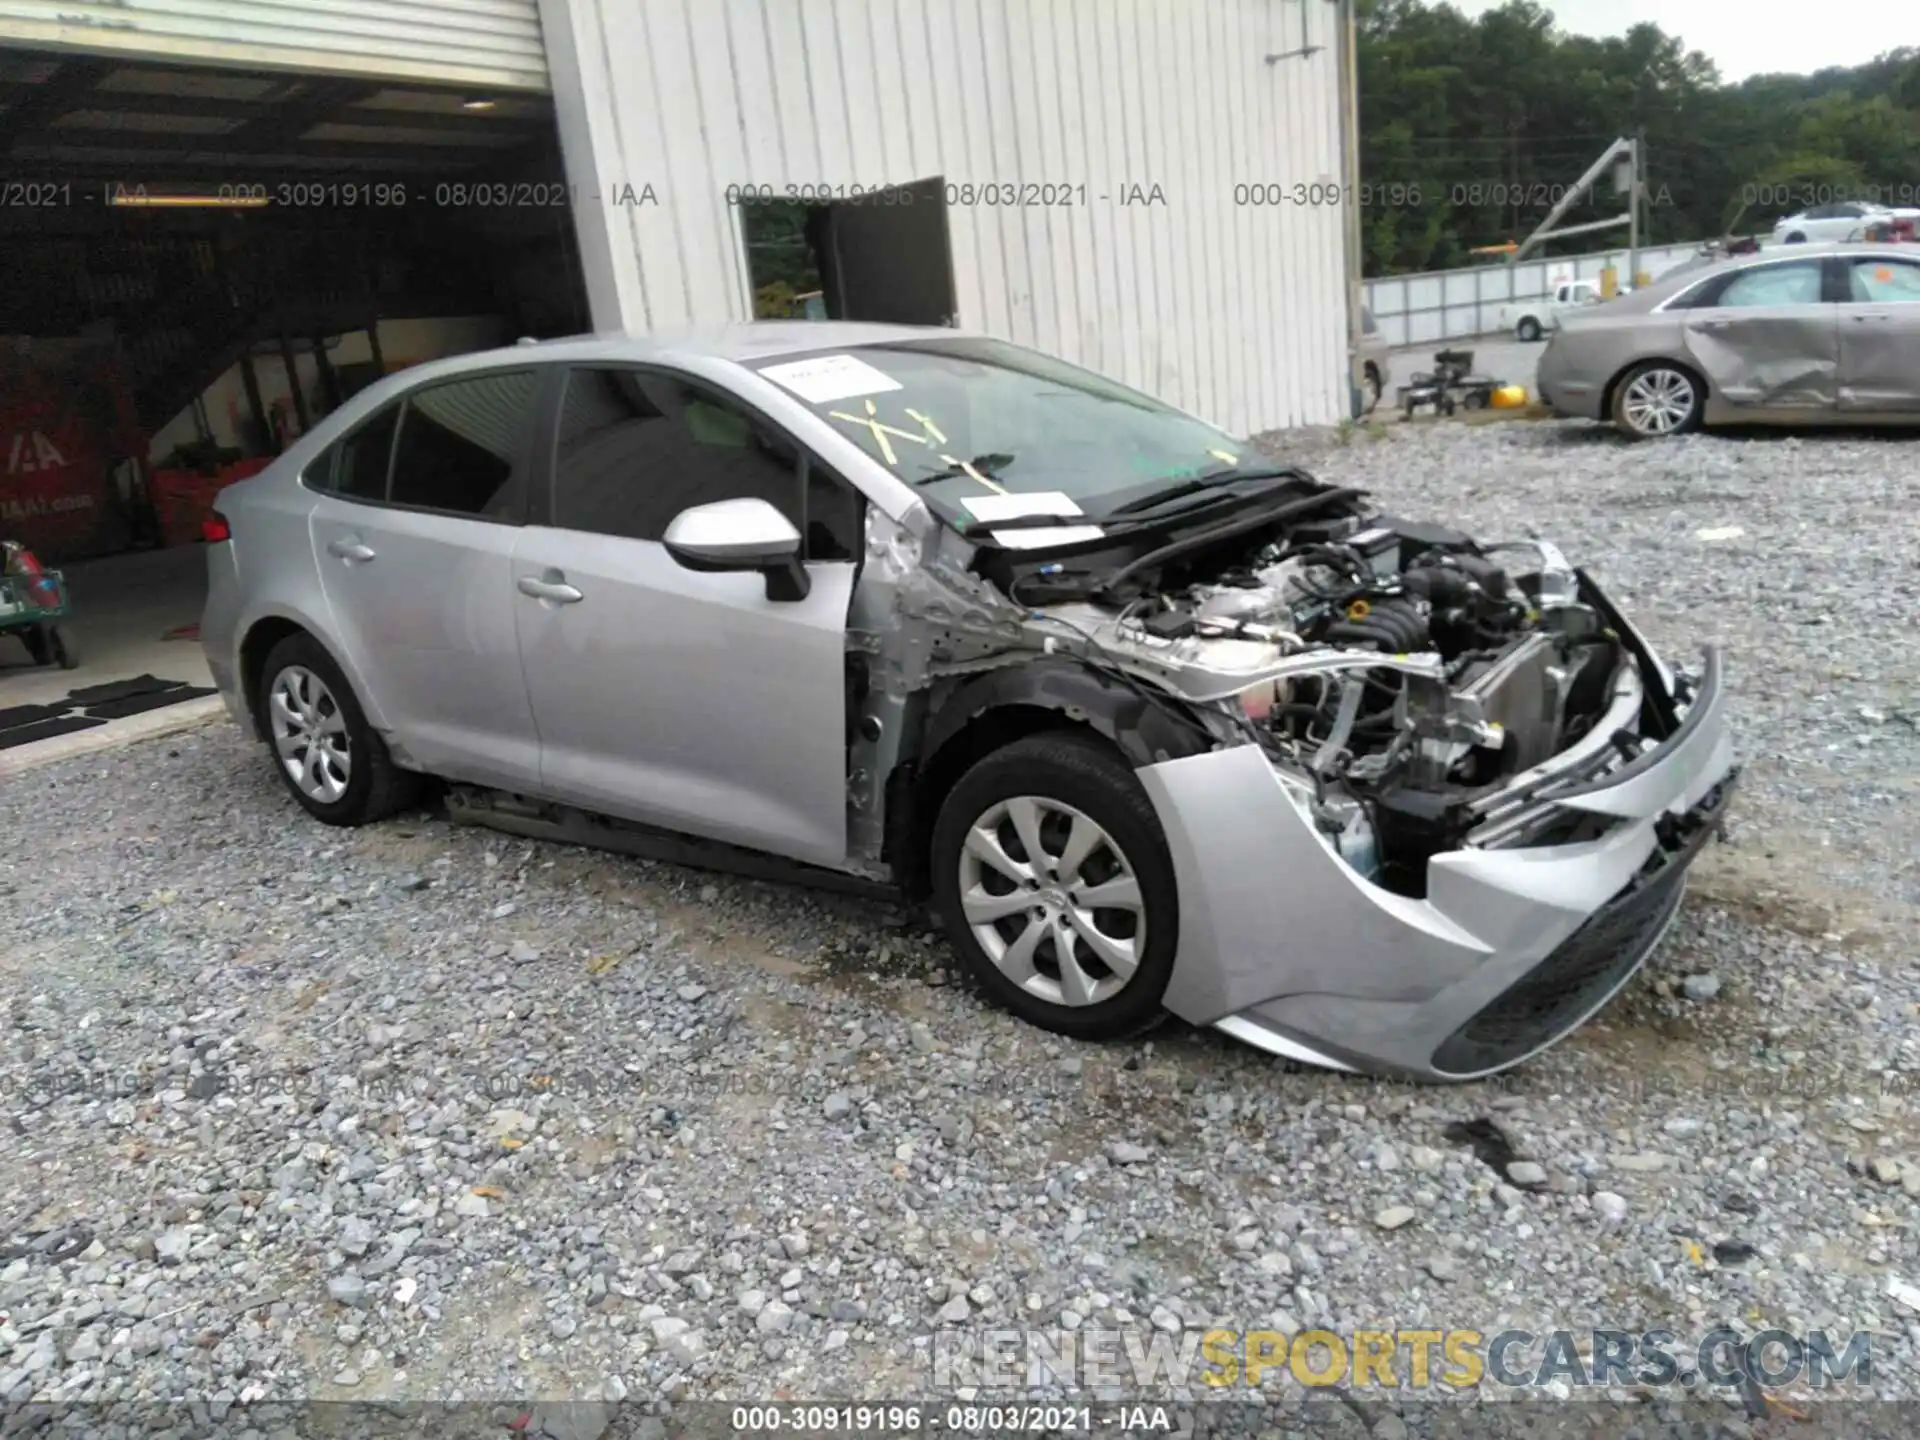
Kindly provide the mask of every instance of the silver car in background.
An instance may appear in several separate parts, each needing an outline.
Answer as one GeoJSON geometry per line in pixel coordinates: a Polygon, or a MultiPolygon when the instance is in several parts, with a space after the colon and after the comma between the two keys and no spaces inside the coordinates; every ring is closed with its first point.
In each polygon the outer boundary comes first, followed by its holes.
{"type": "Polygon", "coordinates": [[[784,321],[686,336],[555,341],[419,366],[362,391],[261,474],[222,492],[202,634],[215,682],[300,806],[324,823],[361,825],[414,803],[436,776],[454,820],[564,841],[929,898],[980,988],[1029,1022],[1086,1040],[1135,1034],[1168,1012],[1302,1062],[1430,1079],[1465,1079],[1513,1066],[1574,1028],[1627,982],[1675,916],[1688,866],[1730,800],[1733,768],[1718,658],[1689,675],[1668,668],[1586,574],[1542,540],[1489,548],[1448,526],[1395,517],[1170,406],[1034,351],[953,330],[784,321]]]}
{"type": "Polygon", "coordinates": [[[1852,424],[1920,424],[1920,249],[1904,244],[1833,244],[1760,251],[1666,275],[1649,288],[1561,319],[1538,363],[1538,396],[1562,415],[1610,421],[1631,437],[1648,438],[1684,433],[1705,423],[1852,424]]]}

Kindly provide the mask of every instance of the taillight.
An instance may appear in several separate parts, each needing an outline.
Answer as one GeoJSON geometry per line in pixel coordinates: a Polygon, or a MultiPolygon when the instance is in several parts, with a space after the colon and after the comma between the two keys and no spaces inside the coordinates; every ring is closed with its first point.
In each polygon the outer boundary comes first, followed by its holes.
{"type": "Polygon", "coordinates": [[[215,510],[203,519],[201,528],[203,540],[209,544],[229,541],[231,537],[231,529],[228,519],[215,510]]]}

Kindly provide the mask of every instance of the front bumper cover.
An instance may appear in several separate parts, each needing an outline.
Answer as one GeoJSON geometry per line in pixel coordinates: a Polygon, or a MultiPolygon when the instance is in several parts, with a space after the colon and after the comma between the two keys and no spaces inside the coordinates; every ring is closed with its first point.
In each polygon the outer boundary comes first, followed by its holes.
{"type": "MultiPolygon", "coordinates": [[[[1257,747],[1246,746],[1155,764],[1138,772],[1169,839],[1180,893],[1180,947],[1164,1004],[1188,1022],[1213,1026],[1277,1054],[1334,1068],[1434,1081],[1466,1080],[1510,1068],[1569,1033],[1610,999],[1654,949],[1678,908],[1687,868],[1726,811],[1736,776],[1718,655],[1709,650],[1705,673],[1672,736],[1631,763],[1580,784],[1542,788],[1529,803],[1611,816],[1612,826],[1596,840],[1515,848],[1461,848],[1430,861],[1426,899],[1404,897],[1368,882],[1341,861],[1257,747]]],[[[1642,684],[1665,689],[1663,667],[1643,667],[1642,684]]]]}

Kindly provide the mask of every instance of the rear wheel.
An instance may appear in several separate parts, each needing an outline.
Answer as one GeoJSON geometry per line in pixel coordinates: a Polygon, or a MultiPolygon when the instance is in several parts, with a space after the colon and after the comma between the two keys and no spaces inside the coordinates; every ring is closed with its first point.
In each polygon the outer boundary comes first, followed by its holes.
{"type": "Polygon", "coordinates": [[[1701,422],[1704,394],[1701,382],[1689,371],[1668,361],[1645,362],[1628,371],[1615,389],[1612,410],[1616,426],[1624,433],[1636,439],[1659,438],[1695,430],[1701,422]]]}
{"type": "Polygon", "coordinates": [[[314,638],[301,632],[279,641],[267,655],[258,692],[258,727],[272,751],[277,771],[296,800],[313,816],[328,824],[353,826],[375,821],[407,807],[418,798],[422,778],[395,765],[378,733],[372,729],[335,661],[314,638]]]}
{"type": "Polygon", "coordinates": [[[1022,739],[986,757],[963,776],[943,803],[931,841],[935,897],[949,938],[983,988],[1004,1007],[1037,1026],[1078,1039],[1111,1039],[1139,1033],[1158,1021],[1177,946],[1178,898],[1172,862],[1153,807],[1129,767],[1103,743],[1081,735],[1050,733],[1022,739]]]}
{"type": "Polygon", "coordinates": [[[1807,238],[1805,234],[1799,231],[1794,231],[1784,237],[1783,243],[1794,244],[1805,243],[1807,238]]]}
{"type": "Polygon", "coordinates": [[[1542,332],[1542,328],[1538,320],[1530,315],[1521,319],[1516,328],[1517,339],[1523,342],[1533,342],[1540,339],[1542,332]]]}

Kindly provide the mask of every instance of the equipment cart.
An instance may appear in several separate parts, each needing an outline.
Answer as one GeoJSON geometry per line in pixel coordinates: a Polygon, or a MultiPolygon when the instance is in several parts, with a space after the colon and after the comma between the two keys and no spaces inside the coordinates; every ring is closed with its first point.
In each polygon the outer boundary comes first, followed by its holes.
{"type": "Polygon", "coordinates": [[[58,621],[67,616],[70,609],[66,584],[61,572],[48,570],[35,573],[0,575],[0,635],[18,634],[36,665],[58,663],[63,669],[73,669],[80,663],[75,649],[58,621]]]}

